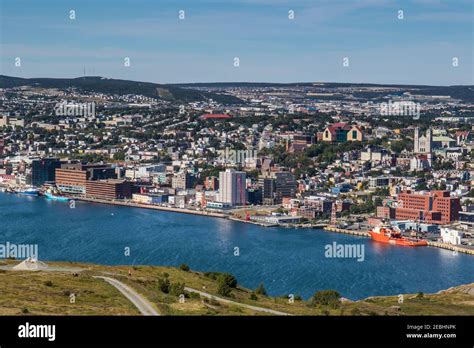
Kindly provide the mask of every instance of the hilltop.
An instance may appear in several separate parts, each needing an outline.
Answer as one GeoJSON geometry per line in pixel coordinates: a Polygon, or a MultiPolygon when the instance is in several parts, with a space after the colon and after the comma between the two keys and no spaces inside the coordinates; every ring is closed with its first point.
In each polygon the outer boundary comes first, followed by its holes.
{"type": "Polygon", "coordinates": [[[48,262],[49,268],[57,271],[13,271],[4,269],[19,262],[9,260],[4,262],[0,274],[0,315],[140,315],[140,311],[121,293],[113,286],[97,276],[105,276],[117,280],[137,293],[161,315],[273,315],[279,313],[296,315],[474,315],[474,283],[456,287],[434,294],[405,294],[403,303],[398,303],[398,296],[377,296],[358,301],[343,300],[334,300],[332,291],[321,292],[310,300],[304,300],[296,295],[293,304],[288,300],[288,296],[274,297],[265,295],[264,291],[252,290],[241,287],[231,275],[212,272],[196,272],[183,265],[179,268],[152,266],[106,266],[67,262],[48,262]],[[65,268],[77,269],[82,268],[80,272],[67,272],[65,268]],[[70,303],[70,295],[75,294],[75,303],[70,303]],[[180,302],[180,294],[184,295],[180,302]]]}
{"type": "Polygon", "coordinates": [[[185,102],[204,101],[211,99],[218,102],[228,104],[241,103],[241,100],[233,96],[222,94],[200,91],[193,89],[183,88],[176,86],[126,80],[106,78],[98,76],[90,76],[74,78],[23,78],[0,75],[0,88],[10,88],[23,86],[64,89],[69,88],[76,88],[82,91],[109,94],[117,94],[121,95],[128,94],[138,94],[150,97],[173,101],[185,102]]]}

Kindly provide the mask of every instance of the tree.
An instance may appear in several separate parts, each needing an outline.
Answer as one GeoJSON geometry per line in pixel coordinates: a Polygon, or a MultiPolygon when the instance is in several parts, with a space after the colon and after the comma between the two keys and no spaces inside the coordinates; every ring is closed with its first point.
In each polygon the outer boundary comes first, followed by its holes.
{"type": "Polygon", "coordinates": [[[237,285],[237,279],[233,275],[229,273],[211,272],[205,272],[204,275],[205,276],[212,279],[217,281],[221,281],[228,285],[231,288],[235,288],[237,285]]]}
{"type": "Polygon", "coordinates": [[[113,159],[117,161],[124,161],[125,159],[125,152],[123,151],[119,151],[114,154],[113,159]]]}
{"type": "Polygon", "coordinates": [[[250,300],[257,301],[258,299],[257,295],[253,292],[252,292],[249,298],[250,300]]]}
{"type": "Polygon", "coordinates": [[[217,289],[218,294],[227,297],[231,297],[232,295],[232,291],[231,287],[227,284],[223,278],[219,278],[218,283],[218,291],[217,289]]]}
{"type": "Polygon", "coordinates": [[[190,269],[190,267],[186,264],[182,263],[184,264],[181,264],[179,267],[180,270],[188,272],[190,269]]]}
{"type": "Polygon", "coordinates": [[[237,279],[232,275],[228,273],[223,273],[220,275],[220,279],[231,288],[236,288],[237,284],[237,279]]]}
{"type": "Polygon", "coordinates": [[[169,292],[170,295],[177,296],[184,294],[185,290],[185,283],[180,283],[179,282],[171,284],[169,292]]]}
{"type": "Polygon", "coordinates": [[[158,286],[161,292],[162,291],[164,293],[169,293],[170,289],[170,283],[169,279],[166,278],[166,279],[159,278],[158,281],[158,286]]]}
{"type": "Polygon", "coordinates": [[[259,295],[263,295],[266,296],[267,294],[266,289],[264,287],[263,283],[260,283],[256,290],[255,289],[255,293],[259,295]]]}
{"type": "Polygon", "coordinates": [[[341,296],[337,291],[333,290],[322,290],[316,292],[311,299],[311,303],[315,305],[329,305],[335,307],[339,305],[339,301],[341,297],[341,296]]]}

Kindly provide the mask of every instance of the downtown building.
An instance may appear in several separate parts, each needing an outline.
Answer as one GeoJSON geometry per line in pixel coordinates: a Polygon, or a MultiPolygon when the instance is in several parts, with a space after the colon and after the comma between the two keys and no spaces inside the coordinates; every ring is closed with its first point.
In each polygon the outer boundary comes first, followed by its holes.
{"type": "MultiPolygon", "coordinates": [[[[55,170],[55,183],[59,190],[65,193],[87,195],[87,187],[89,183],[89,190],[93,189],[89,181],[107,180],[110,179],[116,179],[117,175],[115,169],[105,164],[85,164],[77,163],[75,164],[65,164],[55,170]]],[[[97,192],[94,188],[92,192],[97,192]]]]}
{"type": "Polygon", "coordinates": [[[389,206],[385,201],[385,205],[377,208],[377,217],[382,218],[386,218],[438,224],[449,224],[455,221],[459,220],[459,214],[461,210],[460,198],[451,197],[449,191],[413,192],[408,191],[398,194],[396,205],[389,206]]]}
{"type": "Polygon", "coordinates": [[[294,175],[289,172],[280,171],[282,172],[272,172],[269,177],[260,177],[258,183],[262,197],[261,201],[267,205],[281,204],[284,198],[294,198],[296,195],[297,184],[294,175]]]}
{"type": "Polygon", "coordinates": [[[61,167],[61,161],[57,158],[41,158],[39,159],[33,159],[27,177],[27,183],[33,186],[38,187],[43,185],[49,182],[54,182],[56,177],[55,175],[56,169],[61,167]]]}
{"type": "Polygon", "coordinates": [[[233,206],[245,205],[247,200],[246,183],[246,173],[241,171],[236,171],[232,169],[227,169],[224,171],[219,173],[219,191],[216,198],[217,202],[233,206]]]}

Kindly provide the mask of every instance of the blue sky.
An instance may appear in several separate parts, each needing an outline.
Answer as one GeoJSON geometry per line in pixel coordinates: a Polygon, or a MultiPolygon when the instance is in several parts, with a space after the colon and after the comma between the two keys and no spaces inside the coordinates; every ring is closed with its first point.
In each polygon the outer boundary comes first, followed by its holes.
{"type": "Polygon", "coordinates": [[[209,0],[10,0],[0,0],[1,74],[26,77],[77,77],[85,74],[162,83],[235,81],[288,82],[302,81],[395,83],[449,85],[460,84],[474,84],[473,69],[473,0],[209,0]],[[69,20],[69,10],[75,10],[76,20],[69,20]],[[452,67],[453,56],[459,59],[459,67],[452,67]],[[185,20],[180,20],[178,16],[180,10],[185,10],[185,20]],[[124,57],[130,57],[130,67],[124,67],[124,57]],[[343,67],[343,57],[349,57],[349,67],[343,67]],[[397,19],[399,9],[404,11],[404,20],[397,19]],[[15,57],[21,58],[21,67],[15,67],[15,57]],[[239,57],[240,67],[234,67],[234,57],[239,57]],[[290,20],[287,13],[294,10],[295,18],[290,20]]]}

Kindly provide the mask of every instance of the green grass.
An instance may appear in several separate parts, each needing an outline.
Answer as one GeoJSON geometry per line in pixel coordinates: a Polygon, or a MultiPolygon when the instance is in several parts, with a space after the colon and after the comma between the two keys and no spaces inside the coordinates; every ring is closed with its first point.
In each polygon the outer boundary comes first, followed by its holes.
{"type": "MultiPolygon", "coordinates": [[[[136,308],[114,287],[102,280],[93,278],[94,275],[105,275],[124,282],[150,301],[162,315],[271,315],[232,304],[225,304],[203,298],[195,294],[187,294],[184,303],[180,303],[179,297],[164,293],[158,287],[158,278],[165,278],[165,272],[171,283],[185,283],[185,286],[221,297],[218,293],[218,282],[207,277],[202,272],[180,270],[172,267],[144,266],[108,266],[61,262],[47,262],[50,267],[79,267],[86,269],[74,277],[70,272],[58,272],[0,271],[0,315],[140,315],[136,308]],[[76,294],[76,303],[72,304],[68,301],[70,292],[76,294]]],[[[414,294],[405,294],[403,303],[399,305],[397,296],[388,296],[372,297],[361,301],[340,303],[335,306],[316,306],[307,301],[296,301],[289,303],[288,298],[258,295],[256,300],[249,299],[253,291],[237,286],[232,292],[230,300],[255,306],[267,308],[295,315],[474,315],[474,296],[468,292],[474,288],[474,284],[456,287],[438,294],[425,294],[421,299],[414,294]]],[[[10,260],[8,264],[17,263],[10,260]]]]}

